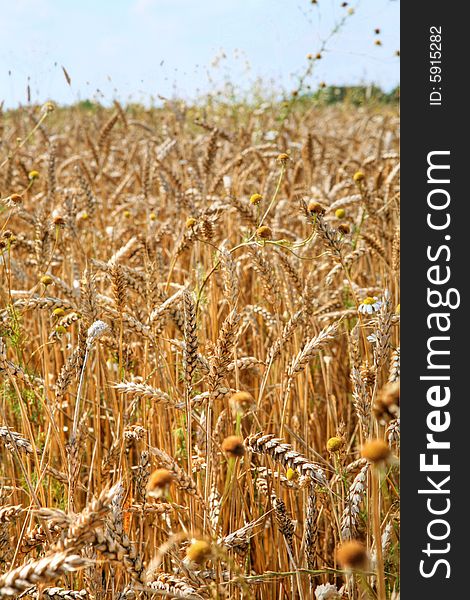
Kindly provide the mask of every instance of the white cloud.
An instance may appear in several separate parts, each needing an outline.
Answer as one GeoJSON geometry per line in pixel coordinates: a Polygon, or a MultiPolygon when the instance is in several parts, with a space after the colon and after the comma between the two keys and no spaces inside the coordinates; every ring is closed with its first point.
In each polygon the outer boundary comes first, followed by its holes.
{"type": "Polygon", "coordinates": [[[157,0],[135,0],[135,1],[132,7],[132,11],[137,14],[143,16],[147,15],[152,12],[153,8],[157,6],[157,0]]]}

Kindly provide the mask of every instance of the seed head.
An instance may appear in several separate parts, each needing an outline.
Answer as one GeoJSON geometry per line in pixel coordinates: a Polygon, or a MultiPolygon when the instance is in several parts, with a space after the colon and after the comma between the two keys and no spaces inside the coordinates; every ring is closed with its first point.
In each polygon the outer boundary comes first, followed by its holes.
{"type": "Polygon", "coordinates": [[[343,543],[336,549],[336,557],[339,564],[346,569],[364,569],[367,564],[367,553],[366,548],[363,543],[357,540],[351,540],[343,543]]]}
{"type": "Polygon", "coordinates": [[[62,215],[58,214],[54,216],[53,221],[54,225],[58,227],[64,227],[66,223],[65,219],[62,215]]]}
{"type": "Polygon", "coordinates": [[[233,394],[230,398],[230,402],[232,409],[238,412],[247,412],[253,409],[256,405],[255,401],[253,397],[249,392],[244,391],[240,391],[233,394]]]}
{"type": "Polygon", "coordinates": [[[268,226],[261,226],[256,230],[256,234],[258,238],[265,239],[271,239],[272,237],[272,231],[270,227],[268,226]]]}
{"type": "Polygon", "coordinates": [[[313,54],[310,53],[306,55],[307,60],[312,60],[313,58],[313,54]]]}
{"type": "Polygon", "coordinates": [[[347,223],[343,223],[338,226],[338,232],[342,234],[343,235],[348,235],[350,232],[350,227],[347,223]]]}
{"type": "Polygon", "coordinates": [[[316,201],[312,200],[311,200],[308,205],[308,209],[309,213],[313,215],[315,214],[319,215],[323,215],[325,212],[325,210],[321,204],[316,201]]]}
{"type": "Polygon", "coordinates": [[[362,447],[361,452],[362,457],[366,459],[375,464],[383,462],[387,460],[390,455],[390,451],[389,447],[385,441],[381,439],[375,439],[368,442],[362,447]]]}
{"type": "Polygon", "coordinates": [[[321,53],[317,53],[315,57],[317,59],[315,60],[320,60],[322,57],[321,53]]]}
{"type": "Polygon", "coordinates": [[[10,195],[7,199],[7,204],[11,205],[12,206],[16,206],[20,205],[23,201],[23,199],[21,195],[17,193],[15,193],[10,195]]]}
{"type": "Polygon", "coordinates": [[[189,562],[194,563],[201,565],[205,563],[210,557],[212,553],[211,545],[207,541],[203,540],[193,540],[189,546],[186,551],[186,558],[189,562]]]}
{"type": "Polygon", "coordinates": [[[168,488],[172,482],[174,478],[173,472],[163,468],[155,470],[150,476],[147,487],[147,493],[149,496],[158,498],[162,496],[168,488]]]}
{"type": "Polygon", "coordinates": [[[223,451],[231,458],[236,458],[241,457],[245,454],[245,449],[243,441],[240,437],[236,436],[227,436],[223,441],[221,446],[223,451]]]}

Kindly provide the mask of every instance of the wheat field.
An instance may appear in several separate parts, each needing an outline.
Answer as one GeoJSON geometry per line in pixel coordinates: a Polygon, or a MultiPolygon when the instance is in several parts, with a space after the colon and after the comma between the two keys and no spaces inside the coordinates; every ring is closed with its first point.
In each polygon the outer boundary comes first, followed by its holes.
{"type": "Polygon", "coordinates": [[[399,194],[398,115],[396,105],[316,105],[294,100],[285,104],[231,105],[209,101],[201,107],[168,100],[160,109],[125,106],[28,107],[1,114],[0,179],[0,597],[63,599],[206,598],[286,599],[399,598],[399,194]]]}

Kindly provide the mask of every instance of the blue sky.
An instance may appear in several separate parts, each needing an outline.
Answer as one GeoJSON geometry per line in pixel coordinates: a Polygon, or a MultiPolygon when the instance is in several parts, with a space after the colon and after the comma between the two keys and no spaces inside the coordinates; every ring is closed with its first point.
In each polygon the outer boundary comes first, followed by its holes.
{"type": "Polygon", "coordinates": [[[305,68],[307,52],[315,54],[341,17],[353,6],[355,11],[340,31],[329,42],[323,59],[317,62],[311,83],[314,87],[321,81],[331,84],[377,83],[388,90],[399,81],[399,59],[393,54],[399,47],[399,3],[395,0],[362,0],[350,3],[343,9],[339,0],[319,0],[316,6],[308,0],[3,0],[0,4],[0,98],[8,107],[26,102],[26,90],[29,82],[33,103],[50,99],[64,104],[95,96],[98,89],[102,100],[108,102],[113,99],[143,101],[158,95],[191,98],[221,85],[228,78],[238,86],[246,89],[258,77],[275,82],[276,87],[292,90],[296,84],[292,74],[305,68]],[[73,81],[69,88],[61,68],[63,64],[73,81]],[[374,28],[381,28],[380,36],[374,34],[374,28]],[[379,36],[382,46],[373,44],[379,36]]]}

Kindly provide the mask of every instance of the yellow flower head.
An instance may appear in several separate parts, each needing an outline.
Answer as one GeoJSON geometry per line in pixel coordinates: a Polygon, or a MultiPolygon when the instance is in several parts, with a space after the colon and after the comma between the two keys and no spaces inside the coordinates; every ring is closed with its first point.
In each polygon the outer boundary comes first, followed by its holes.
{"type": "Polygon", "coordinates": [[[341,208],[338,208],[335,212],[335,214],[336,218],[341,219],[343,219],[344,218],[346,213],[345,209],[341,208]]]}
{"type": "Polygon", "coordinates": [[[286,477],[288,481],[293,481],[297,480],[299,476],[298,472],[293,469],[289,467],[286,472],[286,477]]]}
{"type": "Polygon", "coordinates": [[[261,194],[257,193],[254,194],[250,196],[250,203],[253,205],[257,205],[261,202],[263,198],[261,194]]]}
{"type": "Polygon", "coordinates": [[[354,174],[353,179],[356,183],[360,183],[361,182],[365,179],[365,175],[363,172],[359,171],[358,171],[354,174]]]}
{"type": "Polygon", "coordinates": [[[40,280],[43,285],[47,287],[53,283],[53,278],[49,275],[43,275],[40,280]]]}
{"type": "Polygon", "coordinates": [[[42,108],[43,111],[49,113],[54,111],[55,110],[55,106],[53,102],[49,101],[45,103],[42,108]]]}
{"type": "Polygon", "coordinates": [[[287,163],[290,159],[289,155],[286,153],[282,153],[278,155],[277,160],[280,163],[284,165],[288,164],[287,163]]]}
{"type": "Polygon", "coordinates": [[[207,561],[210,557],[212,553],[211,545],[207,541],[203,540],[193,540],[186,552],[186,558],[191,562],[201,565],[207,561]]]}
{"type": "Polygon", "coordinates": [[[191,228],[195,226],[197,222],[197,220],[193,217],[188,217],[185,224],[186,226],[186,228],[191,228]]]}
{"type": "Polygon", "coordinates": [[[39,177],[40,176],[38,171],[36,170],[31,170],[28,175],[29,180],[32,181],[38,179],[39,177]]]}
{"type": "Polygon", "coordinates": [[[332,453],[340,451],[344,444],[344,440],[341,438],[336,436],[331,438],[327,441],[326,447],[328,451],[328,452],[332,453]]]}

